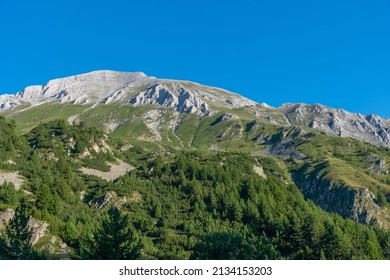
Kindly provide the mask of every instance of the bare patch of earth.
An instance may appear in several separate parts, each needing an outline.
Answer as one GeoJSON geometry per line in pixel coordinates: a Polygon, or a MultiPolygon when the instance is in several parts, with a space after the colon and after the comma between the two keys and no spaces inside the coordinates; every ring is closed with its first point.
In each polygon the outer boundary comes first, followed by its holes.
{"type": "Polygon", "coordinates": [[[0,170],[0,185],[4,184],[6,182],[11,183],[15,186],[16,190],[19,190],[22,185],[24,181],[22,176],[20,176],[17,172],[3,173],[4,172],[0,170]]]}
{"type": "Polygon", "coordinates": [[[110,171],[106,172],[105,172],[98,170],[84,167],[80,169],[81,172],[87,175],[93,175],[101,178],[108,181],[112,181],[124,175],[130,171],[134,169],[134,167],[120,160],[117,160],[117,164],[109,163],[110,167],[110,171]]]}

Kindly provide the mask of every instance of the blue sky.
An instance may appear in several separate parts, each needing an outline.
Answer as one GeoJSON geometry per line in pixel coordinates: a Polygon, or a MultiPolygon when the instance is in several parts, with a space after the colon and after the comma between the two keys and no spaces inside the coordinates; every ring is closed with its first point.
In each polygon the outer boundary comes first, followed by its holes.
{"type": "Polygon", "coordinates": [[[228,89],[259,102],[265,102],[273,106],[278,106],[285,102],[321,103],[332,107],[343,108],[353,112],[374,113],[390,118],[390,0],[359,1],[328,0],[324,1],[242,0],[238,1],[220,0],[175,1],[89,0],[38,0],[32,1],[0,0],[0,93],[14,93],[31,84],[42,84],[51,79],[102,69],[126,71],[141,71],[149,75],[163,78],[184,79],[228,89]]]}

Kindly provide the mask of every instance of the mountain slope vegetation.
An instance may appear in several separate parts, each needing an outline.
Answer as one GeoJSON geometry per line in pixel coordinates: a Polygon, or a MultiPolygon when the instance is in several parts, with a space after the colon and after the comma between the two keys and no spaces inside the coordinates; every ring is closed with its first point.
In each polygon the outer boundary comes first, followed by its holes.
{"type": "Polygon", "coordinates": [[[148,259],[220,258],[207,246],[222,237],[228,240],[239,240],[237,252],[243,250],[246,254],[232,254],[221,257],[247,259],[255,258],[312,259],[389,259],[390,233],[377,225],[366,226],[323,210],[305,198],[293,182],[288,169],[294,159],[285,160],[266,156],[252,156],[248,153],[201,150],[173,152],[162,149],[151,153],[140,144],[123,151],[115,148],[119,143],[98,130],[81,125],[70,125],[62,120],[41,124],[26,135],[18,135],[13,124],[1,118],[3,149],[13,153],[4,154],[3,162],[13,160],[12,164],[3,164],[2,172],[17,170],[24,179],[23,192],[2,185],[0,189],[0,211],[18,206],[21,197],[30,201],[28,212],[33,219],[47,222],[49,226],[45,234],[33,247],[41,254],[40,258],[92,258],[94,245],[93,236],[98,231],[110,208],[119,209],[128,220],[134,236],[142,241],[139,258],[148,259]],[[103,147],[107,141],[113,147],[111,152],[102,150],[89,152],[87,157],[92,161],[112,162],[119,158],[134,166],[134,170],[112,181],[107,181],[81,172],[80,167],[85,165],[85,151],[94,145],[103,147]],[[261,176],[254,171],[254,166],[261,166],[266,176],[261,176]],[[61,242],[62,247],[52,243],[54,237],[61,242]],[[13,192],[15,196],[14,201],[6,200],[13,192]]]}

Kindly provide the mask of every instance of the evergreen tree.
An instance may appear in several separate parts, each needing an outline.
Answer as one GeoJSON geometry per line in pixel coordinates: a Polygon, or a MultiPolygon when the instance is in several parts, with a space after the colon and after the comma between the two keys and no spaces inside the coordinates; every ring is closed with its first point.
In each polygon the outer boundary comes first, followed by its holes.
{"type": "Polygon", "coordinates": [[[205,236],[199,243],[197,243],[191,256],[191,259],[206,260],[227,260],[260,259],[279,259],[279,253],[275,250],[270,242],[264,237],[247,239],[238,233],[234,232],[215,232],[205,236]]]}
{"type": "Polygon", "coordinates": [[[0,260],[5,260],[9,259],[7,247],[7,244],[5,240],[4,236],[0,236],[0,260]]]}
{"type": "Polygon", "coordinates": [[[143,246],[141,240],[137,237],[127,216],[123,214],[116,208],[112,208],[109,212],[107,216],[102,222],[101,226],[95,233],[94,239],[95,247],[92,252],[92,259],[114,260],[137,259],[140,257],[143,246]]]}
{"type": "Polygon", "coordinates": [[[6,182],[2,185],[0,185],[0,203],[3,203],[12,206],[14,206],[17,202],[19,194],[17,190],[16,192],[15,186],[11,183],[6,182]]]}
{"type": "Polygon", "coordinates": [[[13,218],[6,227],[4,233],[1,238],[2,239],[1,243],[2,249],[0,253],[7,259],[22,260],[36,259],[38,256],[36,252],[32,247],[30,242],[32,234],[28,227],[29,216],[29,212],[27,204],[24,198],[16,210],[13,218]]]}
{"type": "Polygon", "coordinates": [[[347,242],[346,238],[338,226],[326,221],[325,224],[325,232],[321,239],[321,246],[324,254],[327,259],[343,260],[347,259],[351,259],[350,252],[347,242]]]}

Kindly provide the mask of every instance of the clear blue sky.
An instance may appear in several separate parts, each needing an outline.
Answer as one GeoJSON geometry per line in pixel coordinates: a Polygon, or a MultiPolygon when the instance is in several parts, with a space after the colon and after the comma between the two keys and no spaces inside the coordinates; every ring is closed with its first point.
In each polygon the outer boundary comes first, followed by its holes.
{"type": "Polygon", "coordinates": [[[0,0],[0,93],[14,93],[31,84],[42,84],[51,79],[102,69],[126,71],[141,71],[149,75],[165,78],[184,79],[228,89],[259,102],[265,102],[273,106],[278,106],[285,102],[319,103],[355,112],[374,113],[390,118],[390,0],[359,1],[329,0],[325,1],[249,0],[232,1],[212,0],[183,1],[179,0],[150,1],[144,0],[55,0],[0,0]]]}

